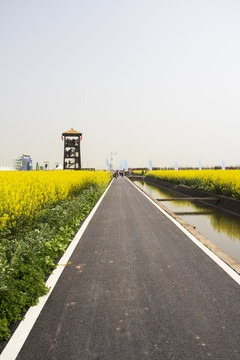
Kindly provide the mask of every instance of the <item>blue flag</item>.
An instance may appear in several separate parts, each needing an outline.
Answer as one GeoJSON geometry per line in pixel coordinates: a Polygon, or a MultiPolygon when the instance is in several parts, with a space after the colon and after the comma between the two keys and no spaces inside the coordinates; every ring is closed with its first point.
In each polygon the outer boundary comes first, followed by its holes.
{"type": "Polygon", "coordinates": [[[105,160],[105,161],[107,168],[108,171],[110,171],[110,164],[108,159],[105,160]]]}
{"type": "Polygon", "coordinates": [[[150,159],[148,162],[148,167],[151,172],[152,170],[152,161],[150,159]]]}

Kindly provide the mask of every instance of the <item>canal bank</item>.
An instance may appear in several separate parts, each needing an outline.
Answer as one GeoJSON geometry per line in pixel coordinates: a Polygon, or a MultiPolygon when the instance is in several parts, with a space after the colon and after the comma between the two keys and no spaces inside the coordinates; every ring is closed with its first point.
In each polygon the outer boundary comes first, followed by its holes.
{"type": "Polygon", "coordinates": [[[240,244],[239,221],[240,201],[223,197],[182,186],[171,183],[160,181],[153,179],[149,180],[143,177],[130,177],[131,181],[145,193],[165,211],[175,219],[182,225],[203,244],[239,274],[240,274],[240,244]],[[178,198],[181,200],[189,197],[189,199],[198,198],[203,199],[192,202],[184,201],[164,201],[170,198],[178,198]],[[161,199],[165,202],[157,201],[157,198],[166,197],[166,199],[161,199]],[[154,187],[160,191],[160,194],[154,190],[154,187]],[[148,186],[143,185],[145,180],[148,186]],[[235,232],[235,236],[232,235],[233,229],[235,232]],[[181,209],[183,203],[186,207],[181,209]],[[188,207],[185,203],[191,204],[188,207]],[[162,193],[163,190],[167,194],[162,193]]]}
{"type": "Polygon", "coordinates": [[[132,181],[139,180],[146,181],[147,183],[156,185],[160,187],[168,189],[177,193],[181,195],[185,195],[191,197],[200,197],[204,198],[202,202],[207,204],[211,206],[214,206],[218,208],[240,216],[240,201],[211,193],[188,187],[189,186],[180,185],[154,178],[148,177],[139,177],[133,176],[135,177],[129,177],[132,181]]]}

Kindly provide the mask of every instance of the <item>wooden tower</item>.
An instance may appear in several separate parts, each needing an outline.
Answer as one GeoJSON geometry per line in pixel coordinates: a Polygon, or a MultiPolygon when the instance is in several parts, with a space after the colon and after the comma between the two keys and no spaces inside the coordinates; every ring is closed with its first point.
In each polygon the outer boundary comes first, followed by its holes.
{"type": "Polygon", "coordinates": [[[70,130],[63,133],[62,134],[62,140],[64,140],[64,154],[63,167],[65,171],[65,169],[74,170],[81,170],[81,161],[80,142],[83,134],[73,129],[70,130]]]}

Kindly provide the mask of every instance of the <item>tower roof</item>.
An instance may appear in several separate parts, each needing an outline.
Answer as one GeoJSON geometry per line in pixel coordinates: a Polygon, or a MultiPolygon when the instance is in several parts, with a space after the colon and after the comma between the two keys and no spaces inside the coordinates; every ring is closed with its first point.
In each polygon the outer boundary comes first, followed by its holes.
{"type": "Polygon", "coordinates": [[[70,135],[75,136],[73,135],[80,136],[83,134],[77,131],[72,128],[71,129],[61,134],[64,136],[65,135],[70,135]]]}

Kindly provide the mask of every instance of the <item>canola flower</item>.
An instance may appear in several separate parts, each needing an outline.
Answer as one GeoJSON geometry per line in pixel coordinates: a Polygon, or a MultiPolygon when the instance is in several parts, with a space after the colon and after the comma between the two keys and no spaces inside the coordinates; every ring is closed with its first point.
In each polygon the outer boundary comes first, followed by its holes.
{"type": "Polygon", "coordinates": [[[24,172],[20,171],[16,172],[0,172],[0,182],[1,186],[0,199],[0,231],[7,229],[12,229],[22,224],[30,224],[38,215],[44,207],[51,205],[72,195],[78,194],[82,190],[92,185],[96,185],[102,187],[107,185],[111,178],[110,173],[102,171],[93,172],[91,171],[66,171],[31,172],[24,172]]]}
{"type": "Polygon", "coordinates": [[[147,174],[145,173],[149,170],[134,170],[131,172],[135,175],[140,175],[147,174]]]}
{"type": "Polygon", "coordinates": [[[181,170],[177,171],[171,170],[156,170],[156,171],[147,172],[146,176],[157,178],[162,180],[176,183],[189,186],[213,193],[230,197],[240,200],[240,170],[181,170]]]}

